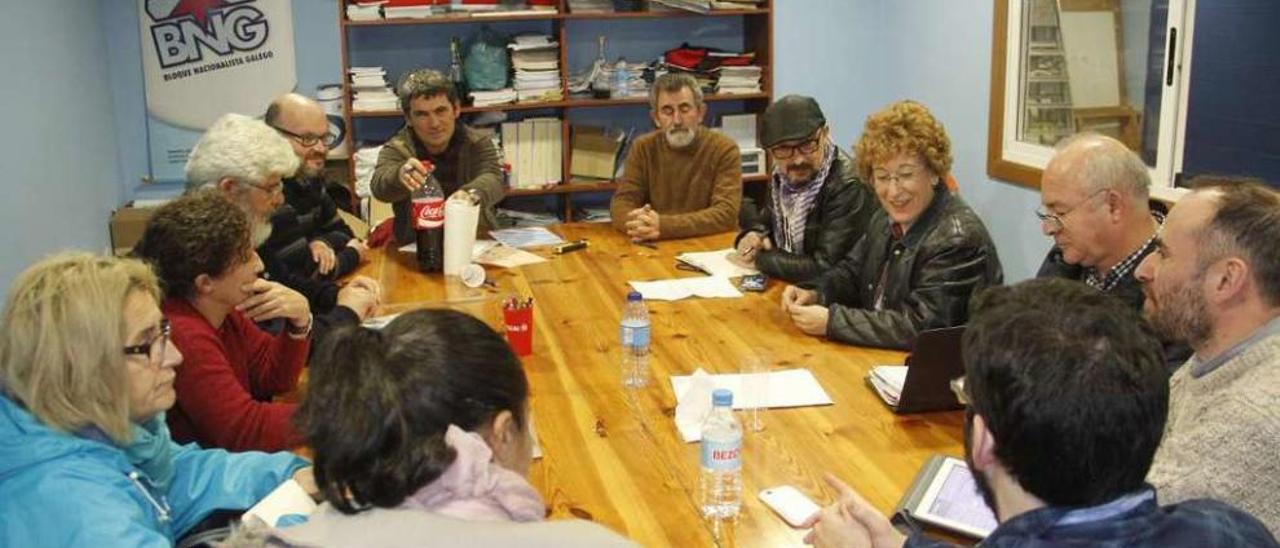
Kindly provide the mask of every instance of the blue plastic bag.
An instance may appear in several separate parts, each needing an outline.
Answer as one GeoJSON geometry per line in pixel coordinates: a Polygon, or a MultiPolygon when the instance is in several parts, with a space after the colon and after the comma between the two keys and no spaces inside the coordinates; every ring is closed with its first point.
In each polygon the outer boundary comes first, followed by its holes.
{"type": "Polygon", "coordinates": [[[471,39],[466,49],[466,56],[464,64],[464,74],[467,85],[472,90],[495,90],[507,87],[510,68],[510,60],[507,45],[510,39],[505,35],[484,24],[471,39]]]}

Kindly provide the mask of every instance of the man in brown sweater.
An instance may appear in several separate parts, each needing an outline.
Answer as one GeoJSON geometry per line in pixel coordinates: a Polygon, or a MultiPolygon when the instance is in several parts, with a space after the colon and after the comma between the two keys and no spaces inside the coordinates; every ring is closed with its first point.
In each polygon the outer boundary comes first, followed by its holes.
{"type": "Polygon", "coordinates": [[[392,204],[395,216],[394,231],[398,243],[413,242],[415,235],[410,219],[410,195],[432,177],[439,183],[446,197],[465,192],[481,205],[481,216],[477,231],[482,234],[495,227],[494,206],[505,197],[498,151],[490,139],[457,121],[461,112],[460,101],[452,81],[438,71],[424,69],[406,76],[396,90],[406,118],[406,126],[388,141],[381,150],[371,180],[371,190],[375,198],[392,204]]]}
{"type": "Polygon", "coordinates": [[[736,230],[742,190],[740,157],[738,147],[730,138],[701,126],[707,111],[700,88],[693,78],[684,74],[667,74],[657,79],[650,90],[651,116],[658,129],[636,139],[627,158],[623,174],[610,204],[613,226],[637,241],[682,238],[736,230]]]}

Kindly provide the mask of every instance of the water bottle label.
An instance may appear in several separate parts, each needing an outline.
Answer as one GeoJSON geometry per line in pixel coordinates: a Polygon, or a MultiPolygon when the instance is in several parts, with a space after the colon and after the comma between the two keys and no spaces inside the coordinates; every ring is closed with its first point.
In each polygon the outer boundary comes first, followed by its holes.
{"type": "Polygon", "coordinates": [[[709,441],[705,437],[701,442],[701,464],[703,468],[718,471],[735,471],[741,469],[741,452],[742,442],[741,438],[730,441],[709,441]]]}
{"type": "Polygon", "coordinates": [[[650,340],[650,328],[647,326],[640,327],[623,325],[621,328],[621,339],[623,347],[648,347],[650,340]]]}

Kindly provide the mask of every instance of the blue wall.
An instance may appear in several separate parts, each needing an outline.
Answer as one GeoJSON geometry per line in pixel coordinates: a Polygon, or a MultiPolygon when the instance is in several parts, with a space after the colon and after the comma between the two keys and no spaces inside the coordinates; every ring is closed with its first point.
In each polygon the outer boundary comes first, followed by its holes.
{"type": "MultiPolygon", "coordinates": [[[[107,211],[128,199],[175,193],[174,185],[138,186],[147,171],[145,112],[135,3],[116,0],[98,0],[96,10],[62,0],[17,5],[5,20],[6,40],[30,49],[9,49],[2,54],[16,81],[31,81],[4,89],[5,108],[15,110],[5,149],[11,173],[26,174],[10,181],[49,180],[27,197],[5,201],[11,226],[31,226],[49,229],[23,232],[48,234],[37,241],[22,242],[3,251],[5,283],[23,265],[47,250],[73,245],[101,250],[106,243],[105,226],[107,211]],[[32,144],[72,126],[88,151],[78,151],[77,161],[96,154],[92,163],[69,163],[52,156],[52,149],[32,144]],[[65,100],[75,90],[107,88],[111,93],[75,94],[76,101],[65,100]],[[37,49],[50,60],[38,67],[27,63],[37,49]],[[43,215],[43,211],[68,212],[69,220],[43,215]]],[[[1048,246],[1031,212],[1039,202],[1035,192],[987,179],[985,169],[992,7],[989,2],[857,0],[775,0],[775,93],[813,94],[823,106],[839,144],[847,149],[856,140],[866,116],[897,98],[912,98],[926,103],[945,124],[954,142],[955,172],[965,198],[984,217],[999,249],[1010,282],[1031,276],[1048,246]]],[[[318,85],[341,81],[337,2],[330,0],[293,0],[299,91],[312,95],[318,85]]],[[[695,35],[693,41],[734,48],[722,37],[737,35],[737,21],[696,29],[697,17],[659,23],[644,21],[608,22],[617,38],[608,53],[641,60],[666,47],[669,41],[654,42],[643,37],[672,36],[671,24],[695,35]]],[[[595,22],[577,21],[570,39],[570,68],[576,70],[594,55],[595,22]]],[[[643,109],[612,109],[644,123],[643,109]]]]}
{"type": "Polygon", "coordinates": [[[0,282],[4,295],[15,274],[37,259],[57,249],[76,248],[102,252],[108,244],[106,229],[110,210],[123,199],[117,179],[118,167],[114,113],[108,64],[102,53],[107,44],[98,3],[49,0],[37,2],[7,2],[0,26],[5,46],[0,49],[0,72],[6,81],[0,88],[0,119],[4,120],[4,131],[0,133],[0,164],[4,169],[4,189],[0,207],[5,243],[0,248],[0,282]]]}

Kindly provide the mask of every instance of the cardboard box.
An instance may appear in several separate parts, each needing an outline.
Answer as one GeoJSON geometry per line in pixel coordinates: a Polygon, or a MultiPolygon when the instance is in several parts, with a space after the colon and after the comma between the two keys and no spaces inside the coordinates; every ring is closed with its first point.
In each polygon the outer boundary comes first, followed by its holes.
{"type": "Polygon", "coordinates": [[[126,206],[113,211],[109,223],[109,232],[113,254],[117,256],[127,255],[141,238],[147,223],[157,209],[153,207],[139,207],[126,206]]]}
{"type": "Polygon", "coordinates": [[[586,177],[600,179],[612,179],[616,171],[616,164],[619,151],[623,145],[622,140],[609,134],[602,128],[587,126],[574,126],[573,131],[570,173],[571,177],[586,177]]]}

